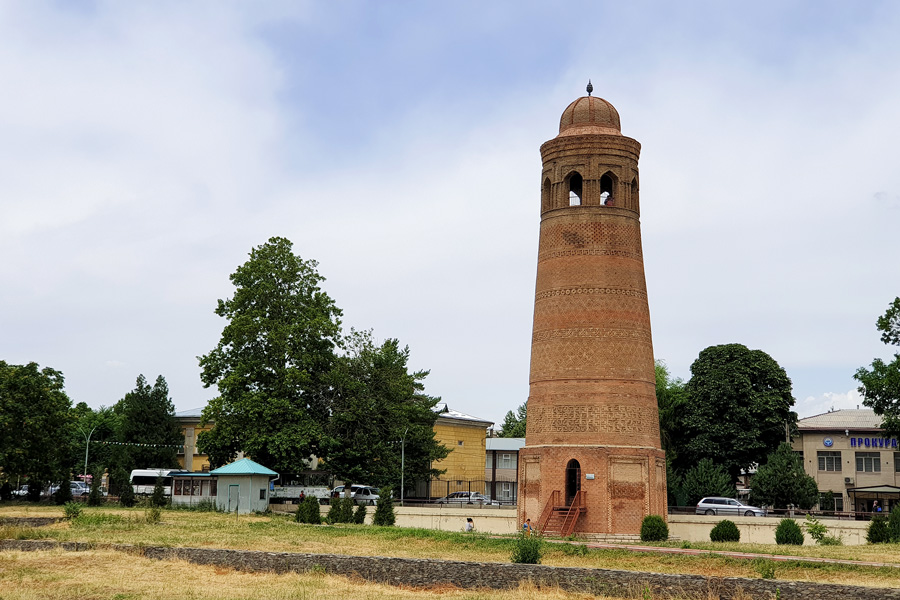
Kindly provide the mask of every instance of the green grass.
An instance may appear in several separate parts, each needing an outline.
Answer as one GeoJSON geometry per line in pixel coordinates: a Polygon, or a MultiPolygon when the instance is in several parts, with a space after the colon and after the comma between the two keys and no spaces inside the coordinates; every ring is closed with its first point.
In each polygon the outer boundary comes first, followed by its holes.
{"type": "MultiPolygon", "coordinates": [[[[85,507],[80,517],[41,528],[0,527],[0,538],[40,538],[86,542],[97,548],[116,543],[148,546],[228,548],[280,552],[328,553],[368,556],[387,556],[509,563],[516,538],[437,530],[363,525],[309,525],[294,523],[292,515],[241,515],[163,509],[159,523],[147,523],[147,510],[99,507],[85,507]]],[[[549,543],[543,547],[542,564],[670,573],[689,573],[720,577],[760,577],[759,565],[752,561],[726,557],[720,554],[676,555],[631,552],[620,548],[594,549],[569,544],[549,543]]],[[[833,582],[842,584],[900,587],[900,568],[881,568],[798,561],[775,562],[775,578],[833,582]]],[[[900,545],[823,547],[819,546],[790,547],[754,544],[691,543],[692,548],[756,553],[762,555],[820,556],[900,564],[900,545]]],[[[62,511],[59,507],[31,508],[27,516],[55,516],[62,511]]],[[[11,513],[19,508],[0,507],[0,516],[25,516],[11,513]]],[[[653,545],[680,548],[678,541],[653,545]]]]}

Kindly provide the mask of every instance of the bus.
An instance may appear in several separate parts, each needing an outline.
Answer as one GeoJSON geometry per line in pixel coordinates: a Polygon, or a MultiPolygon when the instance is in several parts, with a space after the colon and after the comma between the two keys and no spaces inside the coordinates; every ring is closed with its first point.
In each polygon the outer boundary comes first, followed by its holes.
{"type": "Polygon", "coordinates": [[[177,473],[188,472],[185,470],[166,468],[153,468],[149,469],[134,469],[131,473],[131,481],[135,495],[152,495],[158,478],[162,478],[163,491],[165,496],[171,496],[172,486],[172,473],[177,473]]]}

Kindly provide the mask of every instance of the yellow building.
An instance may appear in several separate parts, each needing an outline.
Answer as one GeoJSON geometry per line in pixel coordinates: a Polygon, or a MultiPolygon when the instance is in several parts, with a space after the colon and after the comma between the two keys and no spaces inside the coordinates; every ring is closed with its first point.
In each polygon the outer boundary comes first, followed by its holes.
{"type": "Polygon", "coordinates": [[[199,453],[197,449],[197,435],[202,431],[213,429],[211,424],[200,427],[202,409],[191,409],[185,411],[177,412],[175,416],[184,436],[183,449],[179,451],[178,458],[181,468],[194,472],[208,472],[210,467],[209,458],[206,454],[199,453]]]}
{"type": "Polygon", "coordinates": [[[446,496],[455,491],[485,492],[485,466],[487,430],[493,423],[449,408],[445,402],[436,406],[434,410],[439,414],[434,426],[435,439],[450,450],[450,454],[445,458],[432,464],[434,469],[446,470],[440,477],[432,480],[427,496],[431,498],[438,498],[446,496]]]}
{"type": "MultiPolygon", "coordinates": [[[[486,431],[494,423],[450,409],[444,402],[433,408],[439,416],[434,426],[435,439],[449,449],[450,453],[446,458],[433,464],[433,468],[446,471],[440,477],[433,480],[427,486],[425,481],[418,487],[416,496],[426,498],[439,498],[455,491],[470,491],[485,492],[486,431]]],[[[208,455],[199,453],[197,449],[197,435],[202,431],[212,429],[213,423],[200,427],[202,409],[193,409],[176,413],[176,419],[181,426],[184,437],[184,447],[178,456],[181,467],[192,472],[208,471],[210,467],[208,455]]],[[[317,461],[313,456],[313,469],[317,461]]]]}

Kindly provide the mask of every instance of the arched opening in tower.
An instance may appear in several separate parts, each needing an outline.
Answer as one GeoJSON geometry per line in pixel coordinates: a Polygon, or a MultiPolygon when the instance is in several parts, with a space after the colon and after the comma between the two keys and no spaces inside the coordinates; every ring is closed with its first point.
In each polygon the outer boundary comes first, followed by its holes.
{"type": "Polygon", "coordinates": [[[545,178],[542,188],[542,210],[549,210],[551,207],[551,183],[549,178],[545,178]]]}
{"type": "Polygon", "coordinates": [[[575,172],[568,177],[569,197],[569,206],[578,206],[582,204],[583,192],[583,178],[579,173],[575,172]]]}
{"type": "Polygon", "coordinates": [[[631,199],[630,203],[633,209],[639,210],[639,192],[637,179],[633,178],[631,185],[631,199]]]}
{"type": "Polygon", "coordinates": [[[580,463],[574,458],[567,462],[565,478],[565,502],[566,506],[571,505],[577,493],[581,488],[581,472],[580,463]]]}
{"type": "Polygon", "coordinates": [[[612,206],[614,203],[614,179],[608,171],[600,179],[600,191],[601,205],[606,206],[612,206]]]}

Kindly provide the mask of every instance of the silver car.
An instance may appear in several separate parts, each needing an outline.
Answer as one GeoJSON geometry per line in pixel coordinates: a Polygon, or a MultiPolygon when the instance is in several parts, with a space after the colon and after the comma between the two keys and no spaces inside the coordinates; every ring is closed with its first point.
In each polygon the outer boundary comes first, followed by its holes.
{"type": "Polygon", "coordinates": [[[696,515],[715,515],[752,516],[765,516],[767,512],[763,509],[745,504],[737,500],[731,498],[719,497],[705,497],[700,500],[696,507],[696,515]]]}

